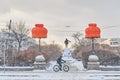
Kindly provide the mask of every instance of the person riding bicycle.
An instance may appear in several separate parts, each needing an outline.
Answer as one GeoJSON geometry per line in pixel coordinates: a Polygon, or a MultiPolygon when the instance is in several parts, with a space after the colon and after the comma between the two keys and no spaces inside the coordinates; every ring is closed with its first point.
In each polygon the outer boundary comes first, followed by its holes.
{"type": "Polygon", "coordinates": [[[60,69],[61,71],[62,69],[62,62],[66,62],[62,59],[62,56],[60,56],[57,60],[58,65],[59,63],[60,69]]]}

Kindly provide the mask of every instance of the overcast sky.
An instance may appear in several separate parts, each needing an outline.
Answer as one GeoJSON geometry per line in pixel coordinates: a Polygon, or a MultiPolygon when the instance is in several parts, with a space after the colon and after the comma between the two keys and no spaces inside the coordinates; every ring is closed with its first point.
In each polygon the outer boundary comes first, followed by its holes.
{"type": "Polygon", "coordinates": [[[71,31],[78,31],[83,33],[84,35],[84,31],[88,24],[91,23],[97,23],[98,27],[100,27],[102,32],[101,33],[101,37],[109,38],[110,37],[120,37],[120,0],[0,0],[0,28],[5,27],[5,24],[9,22],[10,18],[13,22],[25,21],[26,24],[30,29],[33,28],[36,23],[41,23],[45,25],[49,32],[48,31],[48,36],[47,40],[52,42],[54,40],[55,42],[59,42],[63,43],[66,37],[70,38],[68,39],[73,39],[69,36],[74,32],[71,31]],[[70,27],[65,27],[68,26],[70,27]]]}

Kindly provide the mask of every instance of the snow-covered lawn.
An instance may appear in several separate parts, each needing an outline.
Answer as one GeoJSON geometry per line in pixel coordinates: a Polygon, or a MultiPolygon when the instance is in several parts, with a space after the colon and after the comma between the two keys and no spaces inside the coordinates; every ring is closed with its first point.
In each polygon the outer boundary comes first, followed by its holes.
{"type": "MultiPolygon", "coordinates": [[[[39,70],[23,71],[7,71],[1,70],[0,73],[0,80],[120,80],[120,71],[108,71],[92,70],[87,70],[83,69],[83,66],[81,61],[71,60],[73,61],[68,61],[72,64],[70,66],[70,70],[71,71],[67,72],[62,71],[56,72],[53,71],[53,67],[56,63],[55,61],[51,61],[48,65],[47,69],[45,70],[39,70]]],[[[23,69],[27,69],[31,68],[30,69],[34,67],[5,67],[8,68],[13,69],[11,68],[19,69],[19,68],[23,69]]],[[[4,68],[2,67],[0,67],[0,68],[4,68]]]]}
{"type": "Polygon", "coordinates": [[[58,72],[48,71],[50,72],[46,71],[4,71],[6,72],[2,71],[0,73],[0,80],[120,80],[120,71],[99,71],[91,70],[89,71],[76,71],[64,72],[60,71],[62,72],[58,72]]]}
{"type": "MultiPolygon", "coordinates": [[[[70,70],[71,71],[67,72],[62,71],[56,72],[53,71],[53,66],[56,65],[56,61],[52,61],[50,62],[45,66],[47,66],[46,68],[48,69],[44,70],[36,70],[35,71],[33,67],[10,67],[6,66],[5,68],[8,69],[13,69],[11,68],[18,69],[17,71],[4,71],[4,69],[1,70],[0,73],[0,80],[120,80],[120,71],[108,71],[92,70],[86,70],[83,68],[82,61],[72,60],[68,62],[70,63],[69,67],[70,65],[70,70]],[[23,70],[26,69],[30,69],[30,70],[31,71],[18,71],[19,69],[23,70]],[[33,69],[32,71],[31,69],[33,69]]],[[[5,67],[3,66],[1,67],[0,68],[3,68],[5,67]]],[[[109,67],[108,65],[107,67],[109,67]]]]}

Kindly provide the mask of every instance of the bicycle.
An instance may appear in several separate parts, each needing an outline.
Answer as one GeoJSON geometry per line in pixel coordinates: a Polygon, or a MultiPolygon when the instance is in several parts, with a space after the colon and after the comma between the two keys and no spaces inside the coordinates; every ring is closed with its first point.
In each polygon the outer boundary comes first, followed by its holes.
{"type": "MultiPolygon", "coordinates": [[[[65,62],[62,62],[62,70],[64,70],[66,72],[70,71],[69,70],[69,66],[65,64],[67,62],[63,61],[65,62]]],[[[55,66],[54,64],[53,70],[56,72],[60,71],[60,67],[57,63],[55,66]]]]}

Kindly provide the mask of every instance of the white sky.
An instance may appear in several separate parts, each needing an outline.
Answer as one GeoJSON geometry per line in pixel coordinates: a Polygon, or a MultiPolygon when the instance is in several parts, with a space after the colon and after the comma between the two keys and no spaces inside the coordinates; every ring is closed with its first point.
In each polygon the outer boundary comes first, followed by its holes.
{"type": "Polygon", "coordinates": [[[36,23],[41,23],[45,25],[49,32],[48,33],[48,37],[46,40],[49,42],[56,41],[54,42],[59,42],[63,43],[66,37],[68,37],[68,39],[72,40],[71,36],[69,36],[73,33],[71,31],[79,31],[83,33],[88,24],[92,22],[93,24],[93,22],[98,24],[98,27],[100,27],[102,32],[101,33],[101,37],[109,38],[110,37],[120,37],[120,14],[120,0],[0,0],[0,28],[5,27],[5,24],[9,22],[9,21],[11,18],[13,22],[25,21],[26,24],[30,29],[33,28],[36,23]],[[66,27],[66,26],[70,26],[71,27],[66,27]],[[70,32],[66,32],[66,31],[70,31],[70,32]],[[104,28],[107,27],[109,28],[104,28]],[[82,30],[84,31],[81,31],[82,30]]]}

